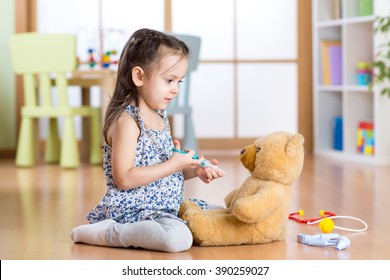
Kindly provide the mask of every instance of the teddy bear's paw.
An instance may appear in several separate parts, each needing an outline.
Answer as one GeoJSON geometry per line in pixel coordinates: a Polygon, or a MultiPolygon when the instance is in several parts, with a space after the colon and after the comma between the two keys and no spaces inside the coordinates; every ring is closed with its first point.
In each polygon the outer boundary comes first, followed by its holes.
{"type": "Polygon", "coordinates": [[[207,224],[207,216],[203,215],[205,214],[201,212],[194,209],[187,209],[183,214],[182,218],[186,221],[188,222],[190,228],[194,228],[195,229],[199,227],[197,226],[204,225],[206,222],[207,224]]]}
{"type": "Polygon", "coordinates": [[[188,200],[184,200],[181,205],[182,207],[183,205],[183,208],[187,210],[188,209],[193,209],[201,211],[202,210],[199,206],[199,205],[192,201],[188,200]]]}
{"type": "Polygon", "coordinates": [[[199,216],[203,216],[202,212],[197,210],[198,209],[187,209],[182,215],[182,219],[183,219],[188,222],[199,217],[199,216]]]}
{"type": "Polygon", "coordinates": [[[241,201],[238,201],[233,205],[232,210],[232,214],[238,219],[243,222],[248,223],[252,223],[257,222],[260,218],[260,216],[257,210],[257,208],[252,205],[248,203],[246,203],[245,199],[241,199],[241,201]]]}
{"type": "Polygon", "coordinates": [[[180,217],[184,217],[183,216],[186,210],[186,207],[182,204],[181,203],[179,210],[178,216],[180,217]]]}
{"type": "Polygon", "coordinates": [[[208,216],[202,215],[201,213],[192,211],[190,210],[188,214],[186,211],[187,216],[185,217],[189,220],[186,220],[191,231],[192,232],[195,243],[200,244],[198,245],[205,246],[205,240],[207,244],[208,240],[213,238],[214,228],[210,222],[211,222],[208,216]]]}
{"type": "Polygon", "coordinates": [[[183,217],[185,212],[191,209],[197,210],[198,211],[202,211],[202,210],[197,204],[193,202],[188,200],[184,200],[181,204],[179,210],[179,217],[183,217]]]}

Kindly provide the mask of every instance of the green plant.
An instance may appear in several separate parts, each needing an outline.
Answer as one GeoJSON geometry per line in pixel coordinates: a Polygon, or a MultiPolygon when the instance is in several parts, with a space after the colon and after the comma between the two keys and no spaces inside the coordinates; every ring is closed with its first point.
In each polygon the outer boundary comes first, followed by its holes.
{"type": "MultiPolygon", "coordinates": [[[[389,35],[390,29],[390,16],[384,16],[382,17],[378,17],[375,19],[374,32],[376,33],[380,33],[384,35],[384,43],[378,45],[379,49],[376,55],[376,57],[372,64],[374,80],[377,84],[383,84],[390,81],[390,39],[389,35]]],[[[388,95],[390,98],[390,87],[383,86],[381,93],[383,95],[388,95]]]]}

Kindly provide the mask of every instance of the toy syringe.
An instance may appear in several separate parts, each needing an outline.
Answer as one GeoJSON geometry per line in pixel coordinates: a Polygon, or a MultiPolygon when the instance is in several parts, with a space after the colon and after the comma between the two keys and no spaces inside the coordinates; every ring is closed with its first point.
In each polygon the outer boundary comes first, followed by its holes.
{"type": "MultiPolygon", "coordinates": [[[[221,173],[226,174],[226,172],[221,169],[220,169],[218,165],[215,165],[206,159],[204,159],[200,164],[201,167],[206,168],[210,168],[216,171],[220,171],[221,173]]],[[[181,150],[180,150],[176,148],[172,148],[172,151],[177,152],[182,154],[186,154],[188,152],[181,150]]],[[[199,159],[199,156],[197,155],[195,155],[191,158],[195,159],[199,159]]]]}

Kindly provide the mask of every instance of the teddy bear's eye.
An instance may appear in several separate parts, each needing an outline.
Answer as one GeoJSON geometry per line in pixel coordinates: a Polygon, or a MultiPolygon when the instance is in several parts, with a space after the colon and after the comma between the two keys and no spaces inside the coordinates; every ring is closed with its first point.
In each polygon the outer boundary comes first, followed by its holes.
{"type": "Polygon", "coordinates": [[[256,153],[258,153],[261,149],[262,148],[256,147],[256,153]]]}

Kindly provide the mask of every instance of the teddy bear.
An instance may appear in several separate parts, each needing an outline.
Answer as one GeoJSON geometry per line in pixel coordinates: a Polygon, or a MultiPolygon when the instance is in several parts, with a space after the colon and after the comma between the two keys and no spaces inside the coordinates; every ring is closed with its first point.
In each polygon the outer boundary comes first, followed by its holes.
{"type": "Polygon", "coordinates": [[[292,186],[295,180],[300,176],[304,161],[304,137],[300,134],[278,131],[259,138],[252,144],[241,150],[240,159],[243,166],[248,169],[250,174],[240,187],[227,194],[224,200],[226,208],[202,210],[198,205],[189,200],[184,200],[180,207],[179,216],[186,221],[193,235],[194,243],[200,246],[222,246],[248,244],[261,244],[284,240],[286,236],[286,225],[291,204],[292,186]]]}

